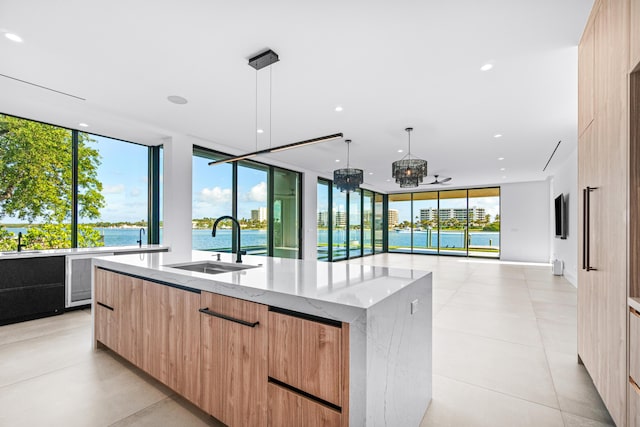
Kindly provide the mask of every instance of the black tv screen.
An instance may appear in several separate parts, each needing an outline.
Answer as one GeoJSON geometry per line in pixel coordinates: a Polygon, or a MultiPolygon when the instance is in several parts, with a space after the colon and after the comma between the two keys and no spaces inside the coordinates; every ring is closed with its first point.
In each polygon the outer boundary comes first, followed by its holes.
{"type": "Polygon", "coordinates": [[[560,194],[559,196],[555,198],[555,236],[565,240],[567,235],[566,224],[566,205],[564,195],[560,194]]]}

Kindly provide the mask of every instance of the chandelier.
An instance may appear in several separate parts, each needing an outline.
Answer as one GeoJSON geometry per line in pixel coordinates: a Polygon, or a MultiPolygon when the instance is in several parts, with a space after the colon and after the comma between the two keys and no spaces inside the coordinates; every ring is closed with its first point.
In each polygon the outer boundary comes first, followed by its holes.
{"type": "Polygon", "coordinates": [[[334,185],[342,192],[351,192],[358,188],[363,182],[363,169],[349,168],[349,145],[352,141],[348,139],[344,141],[347,145],[347,167],[345,168],[334,170],[333,177],[334,185]]]}
{"type": "Polygon", "coordinates": [[[408,144],[408,153],[400,160],[393,162],[392,167],[392,176],[400,186],[402,188],[406,188],[417,187],[423,180],[427,173],[427,161],[411,157],[410,133],[414,128],[409,127],[404,130],[408,133],[409,146],[408,144]]]}

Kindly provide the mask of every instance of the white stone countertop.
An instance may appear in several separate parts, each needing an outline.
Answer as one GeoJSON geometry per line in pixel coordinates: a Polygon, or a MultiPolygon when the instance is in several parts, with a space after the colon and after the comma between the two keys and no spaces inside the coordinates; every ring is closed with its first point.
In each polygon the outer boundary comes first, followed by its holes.
{"type": "Polygon", "coordinates": [[[24,250],[20,252],[12,251],[0,252],[0,261],[6,259],[41,257],[56,256],[81,255],[108,253],[137,253],[143,251],[168,251],[170,247],[156,244],[137,246],[139,245],[101,247],[77,248],[38,250],[24,250]]]}
{"type": "MultiPolygon", "coordinates": [[[[239,271],[214,274],[196,272],[170,267],[176,265],[217,260],[217,252],[193,251],[187,253],[153,253],[93,258],[93,265],[124,273],[200,291],[207,291],[342,321],[351,321],[357,318],[366,310],[431,273],[426,271],[316,261],[245,255],[242,264],[256,267],[239,271]]],[[[236,254],[221,253],[221,262],[233,263],[236,254]]]]}

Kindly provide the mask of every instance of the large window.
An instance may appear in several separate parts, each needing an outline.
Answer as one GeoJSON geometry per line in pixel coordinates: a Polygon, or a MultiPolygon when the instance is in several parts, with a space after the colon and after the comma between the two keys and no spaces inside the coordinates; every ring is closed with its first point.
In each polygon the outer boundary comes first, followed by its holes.
{"type": "Polygon", "coordinates": [[[83,178],[78,180],[80,184],[78,194],[80,203],[78,233],[78,247],[107,246],[122,246],[135,245],[142,235],[142,242],[147,242],[148,199],[148,147],[95,135],[80,133],[80,140],[85,142],[79,146],[78,176],[83,178]],[[81,206],[89,206],[91,200],[102,200],[102,206],[97,210],[86,209],[81,206]],[[81,185],[83,180],[92,175],[96,178],[97,183],[81,185]]]}
{"type": "Polygon", "coordinates": [[[317,189],[317,260],[334,261],[382,252],[385,233],[383,231],[383,206],[384,196],[369,190],[358,189],[350,193],[342,192],[328,180],[318,178],[317,189]]]}
{"type": "MultiPolygon", "coordinates": [[[[134,245],[139,238],[139,228],[145,228],[143,241],[148,242],[149,198],[149,153],[152,148],[33,121],[0,114],[0,235],[0,250],[17,250],[17,236],[22,235],[21,243],[25,249],[45,249],[104,246],[134,245]]],[[[153,176],[159,178],[157,171],[153,176]]]]}
{"type": "Polygon", "coordinates": [[[388,197],[388,248],[389,252],[411,252],[412,246],[412,219],[411,196],[410,192],[400,194],[390,194],[388,197]]]}
{"type": "Polygon", "coordinates": [[[273,229],[273,254],[278,257],[295,258],[300,258],[300,239],[301,195],[299,189],[301,184],[300,179],[300,174],[292,171],[278,168],[274,168],[273,181],[273,229]]]}
{"type": "Polygon", "coordinates": [[[226,215],[236,218],[241,226],[241,248],[251,254],[296,258],[300,257],[300,173],[254,162],[246,161],[216,164],[210,167],[207,163],[227,156],[194,146],[192,188],[192,248],[200,250],[235,251],[237,231],[231,220],[224,219],[219,223],[215,239],[211,234],[212,226],[217,218],[226,215]]]}
{"type": "Polygon", "coordinates": [[[499,188],[480,188],[482,189],[458,190],[392,194],[388,196],[388,209],[387,213],[388,229],[388,251],[393,252],[435,254],[466,256],[499,257],[500,237],[500,213],[499,188]]]}
{"type": "MultiPolygon", "coordinates": [[[[236,217],[243,226],[241,240],[242,247],[248,254],[263,255],[268,254],[268,243],[267,239],[269,229],[268,224],[268,187],[267,183],[268,167],[248,162],[238,162],[237,169],[237,212],[236,217]]],[[[209,167],[214,168],[219,165],[209,167]]]]}

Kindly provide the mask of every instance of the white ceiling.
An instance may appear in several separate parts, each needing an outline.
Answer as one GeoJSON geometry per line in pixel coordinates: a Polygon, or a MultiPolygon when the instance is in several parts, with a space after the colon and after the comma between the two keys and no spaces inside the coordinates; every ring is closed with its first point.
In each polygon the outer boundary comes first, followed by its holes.
{"type": "MultiPolygon", "coordinates": [[[[167,136],[194,135],[198,144],[234,154],[256,150],[256,108],[259,127],[264,129],[257,142],[258,150],[269,146],[269,82],[271,77],[271,144],[275,146],[339,132],[351,140],[351,166],[365,169],[365,187],[389,193],[400,189],[391,179],[391,163],[405,155],[396,151],[407,148],[406,126],[412,126],[412,155],[429,161],[429,172],[452,177],[451,187],[485,185],[545,179],[575,149],[577,129],[577,45],[594,0],[536,0],[286,1],[228,1],[194,0],[170,1],[0,0],[0,32],[16,33],[25,40],[19,44],[0,36],[0,74],[78,96],[81,100],[0,76],[0,112],[76,128],[81,121],[91,125],[86,131],[156,146],[167,136]],[[246,60],[269,47],[279,54],[281,61],[256,73],[246,60]],[[167,102],[168,95],[181,95],[190,101],[184,106],[167,102]],[[546,173],[541,172],[559,139],[563,141],[546,173]],[[490,61],[494,69],[483,73],[479,68],[490,61]]],[[[331,177],[332,170],[346,165],[346,146],[340,139],[259,158],[331,177]]]]}

